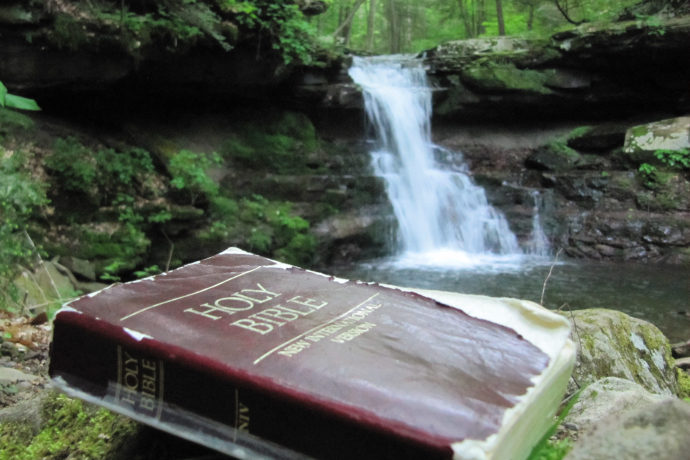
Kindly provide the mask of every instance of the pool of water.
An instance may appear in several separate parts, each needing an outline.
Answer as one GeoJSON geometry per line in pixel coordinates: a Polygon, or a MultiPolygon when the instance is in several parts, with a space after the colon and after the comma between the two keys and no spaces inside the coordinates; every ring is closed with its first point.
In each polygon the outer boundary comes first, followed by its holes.
{"type": "Polygon", "coordinates": [[[329,270],[334,274],[345,278],[422,288],[454,291],[464,293],[527,299],[540,303],[551,309],[610,308],[649,321],[661,329],[673,343],[690,339],[690,273],[687,267],[625,263],[608,263],[573,261],[554,262],[543,258],[504,258],[471,262],[455,257],[456,263],[429,263],[434,258],[421,256],[398,259],[384,259],[365,262],[352,266],[334,266],[329,270]]]}

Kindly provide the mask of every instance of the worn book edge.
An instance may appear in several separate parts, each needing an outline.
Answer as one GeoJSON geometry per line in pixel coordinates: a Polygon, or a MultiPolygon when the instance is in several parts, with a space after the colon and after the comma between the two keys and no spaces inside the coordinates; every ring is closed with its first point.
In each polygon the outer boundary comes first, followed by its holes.
{"type": "Polygon", "coordinates": [[[549,364],[543,372],[532,379],[533,386],[528,389],[527,393],[518,398],[519,402],[505,412],[501,431],[484,440],[466,440],[453,444],[454,458],[458,460],[512,459],[527,458],[531,450],[552,423],[575,363],[576,349],[570,338],[570,324],[567,319],[533,302],[508,298],[496,298],[440,291],[399,288],[413,291],[442,303],[462,310],[470,316],[495,322],[511,328],[538,347],[550,357],[549,364]]]}

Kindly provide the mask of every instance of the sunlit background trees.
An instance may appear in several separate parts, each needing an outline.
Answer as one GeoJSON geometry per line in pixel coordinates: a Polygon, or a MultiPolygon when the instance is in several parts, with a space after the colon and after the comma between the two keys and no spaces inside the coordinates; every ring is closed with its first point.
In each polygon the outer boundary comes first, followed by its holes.
{"type": "Polygon", "coordinates": [[[433,47],[442,41],[490,36],[528,34],[538,36],[546,36],[561,28],[587,22],[616,20],[620,18],[645,20],[643,10],[635,7],[642,3],[651,4],[655,1],[627,0],[331,0],[327,13],[309,19],[321,39],[359,52],[384,53],[416,52],[433,47]]]}

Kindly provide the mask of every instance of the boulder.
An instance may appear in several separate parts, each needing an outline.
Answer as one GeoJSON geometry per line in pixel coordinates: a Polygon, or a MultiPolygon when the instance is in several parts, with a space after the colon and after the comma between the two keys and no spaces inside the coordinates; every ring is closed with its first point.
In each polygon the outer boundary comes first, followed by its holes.
{"type": "Polygon", "coordinates": [[[13,282],[20,292],[18,298],[22,299],[22,305],[25,310],[35,314],[45,311],[51,306],[59,305],[74,296],[77,288],[74,276],[70,271],[58,263],[49,261],[43,261],[34,270],[24,269],[13,282]]]}
{"type": "Polygon", "coordinates": [[[577,384],[581,387],[606,377],[616,377],[626,379],[637,383],[652,393],[670,396],[678,395],[679,391],[676,369],[673,362],[669,341],[657,327],[645,321],[632,317],[621,312],[605,309],[584,309],[563,314],[570,319],[573,326],[572,338],[577,347],[578,356],[573,375],[575,383],[571,382],[570,391],[574,391],[577,384]]]}
{"type": "Polygon", "coordinates": [[[592,152],[607,152],[624,145],[625,137],[626,127],[618,124],[604,124],[596,126],[589,126],[572,132],[567,141],[568,146],[579,151],[592,152]]]}
{"type": "Polygon", "coordinates": [[[652,405],[667,398],[663,396],[650,393],[640,385],[632,381],[615,377],[606,377],[591,384],[582,390],[578,397],[577,401],[563,420],[563,424],[576,430],[579,436],[594,431],[599,423],[608,417],[618,418],[623,417],[640,408],[652,405]]]}
{"type": "Polygon", "coordinates": [[[690,149],[690,116],[676,118],[663,120],[643,125],[635,126],[627,130],[625,135],[624,152],[637,162],[659,163],[659,160],[654,156],[654,152],[658,150],[675,150],[690,149]]]}
{"type": "Polygon", "coordinates": [[[687,430],[690,425],[690,404],[674,398],[666,398],[659,401],[635,407],[631,410],[623,413],[614,412],[600,421],[595,428],[580,438],[570,453],[566,456],[566,460],[607,459],[645,460],[649,459],[686,460],[690,451],[690,437],[687,430]]]}

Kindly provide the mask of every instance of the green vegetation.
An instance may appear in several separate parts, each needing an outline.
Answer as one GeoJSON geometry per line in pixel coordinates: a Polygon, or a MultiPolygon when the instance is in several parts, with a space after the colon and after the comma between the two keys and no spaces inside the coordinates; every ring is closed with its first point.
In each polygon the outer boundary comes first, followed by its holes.
{"type": "Polygon", "coordinates": [[[84,2],[79,5],[80,11],[77,15],[74,9],[65,8],[55,16],[53,31],[45,37],[59,48],[72,51],[87,47],[111,46],[114,39],[127,53],[138,59],[150,52],[169,51],[186,51],[202,42],[212,43],[226,51],[231,51],[242,38],[250,37],[258,44],[257,53],[270,49],[275,51],[285,64],[302,63],[311,63],[316,49],[313,29],[296,4],[288,0],[274,1],[264,0],[180,0],[127,2],[118,0],[105,0],[97,2],[84,2]]]}
{"type": "Polygon", "coordinates": [[[278,173],[290,173],[315,172],[307,166],[308,154],[319,148],[314,127],[310,120],[302,113],[282,111],[277,113],[267,113],[260,125],[255,121],[240,124],[235,130],[235,134],[224,143],[221,153],[224,158],[229,159],[239,166],[253,169],[266,170],[278,173]]]}
{"type": "Polygon", "coordinates": [[[678,396],[686,400],[690,400],[690,375],[681,369],[677,367],[677,374],[679,386],[679,392],[678,396]]]}
{"type": "Polygon", "coordinates": [[[13,94],[9,94],[7,89],[4,84],[0,80],[0,108],[10,108],[34,111],[41,110],[35,100],[18,96],[13,94]]]}
{"type": "Polygon", "coordinates": [[[86,198],[93,201],[97,205],[115,204],[115,201],[132,192],[143,189],[147,178],[153,171],[153,163],[149,153],[143,149],[133,148],[120,152],[110,149],[100,149],[94,152],[74,137],[56,139],[53,153],[46,158],[45,166],[56,175],[59,180],[59,186],[65,190],[84,194],[86,198]]]}
{"type": "Polygon", "coordinates": [[[171,184],[180,190],[188,193],[194,202],[202,196],[208,203],[208,213],[209,227],[202,232],[201,238],[209,243],[214,241],[223,242],[234,241],[243,246],[248,245],[247,249],[262,254],[272,256],[287,262],[297,264],[308,264],[313,257],[317,241],[308,233],[309,223],[300,217],[292,214],[292,206],[289,202],[271,201],[260,195],[254,194],[249,197],[237,198],[224,195],[218,186],[207,174],[207,169],[219,160],[214,156],[210,157],[183,150],[171,158],[169,169],[172,176],[171,184]]]}
{"type": "Polygon", "coordinates": [[[661,149],[655,151],[654,156],[665,165],[672,169],[676,169],[680,170],[685,169],[690,169],[690,149],[685,148],[677,150],[661,149]]]}
{"type": "MultiPolygon", "coordinates": [[[[151,221],[158,222],[164,221],[164,215],[158,210],[143,211],[137,208],[137,196],[155,195],[159,192],[151,188],[150,180],[153,176],[154,168],[150,154],[143,149],[131,148],[122,151],[106,148],[93,150],[74,137],[56,139],[52,153],[45,158],[45,167],[54,177],[52,193],[57,198],[62,193],[67,192],[78,195],[95,210],[99,207],[111,208],[115,221],[78,226],[74,228],[79,235],[80,246],[73,249],[74,254],[62,254],[66,249],[47,241],[45,245],[59,255],[74,255],[89,260],[98,259],[103,261],[100,268],[105,280],[116,280],[118,273],[133,269],[142,262],[150,243],[146,233],[149,214],[151,221]]],[[[76,209],[70,206],[67,212],[84,213],[84,207],[76,209]]]]}
{"type": "Polygon", "coordinates": [[[567,403],[562,409],[551,426],[542,438],[533,449],[527,460],[562,460],[572,448],[572,442],[569,438],[561,439],[551,439],[556,433],[559,426],[563,421],[577,401],[582,390],[571,396],[567,403]]]}
{"type": "Polygon", "coordinates": [[[129,419],[114,414],[104,409],[96,409],[81,402],[56,393],[51,393],[42,403],[40,418],[42,423],[40,430],[36,433],[32,424],[24,422],[5,422],[0,425],[0,460],[60,459],[64,458],[79,459],[94,459],[109,458],[114,452],[121,452],[126,443],[138,430],[137,424],[129,419]]]}
{"type": "Polygon", "coordinates": [[[19,152],[7,152],[0,146],[0,308],[6,309],[17,303],[17,288],[13,282],[14,277],[18,274],[20,265],[28,265],[38,253],[30,240],[27,231],[29,220],[43,207],[48,203],[44,185],[32,178],[26,165],[27,161],[26,155],[19,152]]]}
{"type": "Polygon", "coordinates": [[[681,149],[677,150],[659,149],[654,152],[654,157],[659,161],[661,166],[666,172],[661,171],[657,166],[646,162],[640,164],[638,171],[644,185],[650,189],[657,189],[661,186],[665,185],[674,175],[668,171],[677,171],[690,170],[690,149],[681,149]]]}
{"type": "Polygon", "coordinates": [[[216,154],[209,156],[192,152],[188,150],[182,150],[172,157],[168,166],[168,170],[172,176],[171,185],[180,190],[184,190],[188,193],[191,205],[195,204],[200,195],[204,195],[210,198],[216,197],[219,192],[218,185],[208,176],[207,171],[211,166],[220,164],[221,160],[216,154]]]}
{"type": "Polygon", "coordinates": [[[641,27],[646,27],[653,33],[662,33],[655,16],[667,2],[648,2],[648,8],[639,9],[640,0],[581,0],[577,1],[559,0],[333,0],[329,10],[315,20],[317,29],[322,40],[351,49],[382,54],[406,52],[417,52],[431,48],[442,42],[467,38],[507,35],[529,35],[539,37],[547,37],[558,30],[587,22],[614,21],[623,16],[629,19],[637,19],[641,27]]]}

